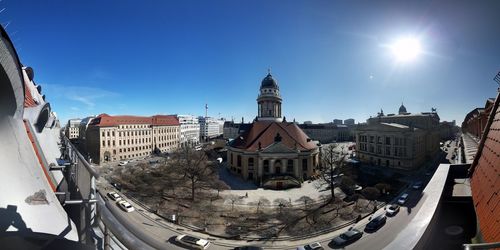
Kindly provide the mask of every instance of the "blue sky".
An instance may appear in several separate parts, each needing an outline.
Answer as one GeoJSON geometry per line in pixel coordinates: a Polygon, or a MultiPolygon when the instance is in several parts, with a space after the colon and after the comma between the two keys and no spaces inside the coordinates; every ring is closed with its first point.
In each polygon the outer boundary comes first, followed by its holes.
{"type": "Polygon", "coordinates": [[[386,113],[395,113],[403,100],[409,112],[421,112],[436,107],[442,120],[456,119],[460,124],[466,113],[476,107],[484,105],[486,98],[495,96],[498,85],[491,79],[500,69],[500,1],[392,1],[312,1],[22,1],[4,0],[0,2],[0,20],[10,35],[24,64],[34,67],[35,77],[63,123],[70,118],[102,113],[144,115],[177,113],[203,115],[205,102],[209,107],[209,115],[248,120],[253,119],[257,112],[256,99],[260,82],[270,67],[280,86],[283,99],[283,113],[288,120],[326,122],[336,118],[363,121],[381,109],[386,113]],[[397,64],[388,46],[401,36],[417,36],[421,42],[424,51],[415,61],[397,64]]]}

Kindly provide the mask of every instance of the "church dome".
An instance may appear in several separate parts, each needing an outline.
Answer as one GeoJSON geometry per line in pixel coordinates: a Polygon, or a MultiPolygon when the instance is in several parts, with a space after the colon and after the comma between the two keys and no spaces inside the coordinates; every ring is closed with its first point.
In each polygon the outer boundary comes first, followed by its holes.
{"type": "Polygon", "coordinates": [[[402,114],[407,113],[406,107],[402,104],[399,109],[399,114],[402,114]]]}
{"type": "Polygon", "coordinates": [[[269,72],[268,75],[263,79],[261,83],[261,87],[259,88],[272,88],[279,89],[277,82],[272,76],[269,72]]]}

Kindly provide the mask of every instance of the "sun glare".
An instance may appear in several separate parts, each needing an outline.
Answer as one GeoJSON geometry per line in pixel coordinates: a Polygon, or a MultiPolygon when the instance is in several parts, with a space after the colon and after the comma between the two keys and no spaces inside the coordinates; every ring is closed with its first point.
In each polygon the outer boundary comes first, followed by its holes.
{"type": "Polygon", "coordinates": [[[402,62],[414,60],[420,53],[421,51],[421,47],[420,42],[418,39],[414,38],[402,38],[398,40],[391,46],[392,51],[394,55],[398,61],[404,61],[402,62]]]}

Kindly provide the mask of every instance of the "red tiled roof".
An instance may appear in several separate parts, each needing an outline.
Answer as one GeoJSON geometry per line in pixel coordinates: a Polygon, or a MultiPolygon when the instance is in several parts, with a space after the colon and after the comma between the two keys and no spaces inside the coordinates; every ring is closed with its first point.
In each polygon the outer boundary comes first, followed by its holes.
{"type": "Polygon", "coordinates": [[[171,126],[181,125],[180,124],[176,116],[170,115],[156,115],[151,117],[135,116],[130,116],[126,115],[120,116],[112,116],[105,114],[101,114],[93,119],[89,125],[98,126],[114,126],[128,124],[146,124],[160,126],[162,125],[171,126]]]}
{"type": "Polygon", "coordinates": [[[278,132],[281,137],[281,142],[290,149],[307,150],[315,149],[317,146],[295,123],[266,121],[255,121],[248,130],[239,137],[232,141],[231,146],[237,148],[244,149],[250,151],[255,151],[259,150],[259,142],[261,148],[265,148],[274,143],[278,132]]]}
{"type": "Polygon", "coordinates": [[[482,236],[486,242],[500,242],[500,109],[498,108],[500,100],[500,91],[499,93],[490,114],[489,120],[490,124],[488,124],[484,132],[482,141],[479,146],[478,152],[471,167],[472,174],[471,183],[472,196],[482,236]]]}

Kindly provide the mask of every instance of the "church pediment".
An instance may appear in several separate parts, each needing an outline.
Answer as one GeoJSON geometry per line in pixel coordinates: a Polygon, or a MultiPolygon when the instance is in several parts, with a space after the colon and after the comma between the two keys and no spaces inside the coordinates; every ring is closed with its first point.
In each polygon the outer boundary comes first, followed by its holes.
{"type": "Polygon", "coordinates": [[[264,153],[297,153],[297,150],[292,149],[288,147],[281,142],[275,142],[262,150],[261,152],[264,153]]]}

